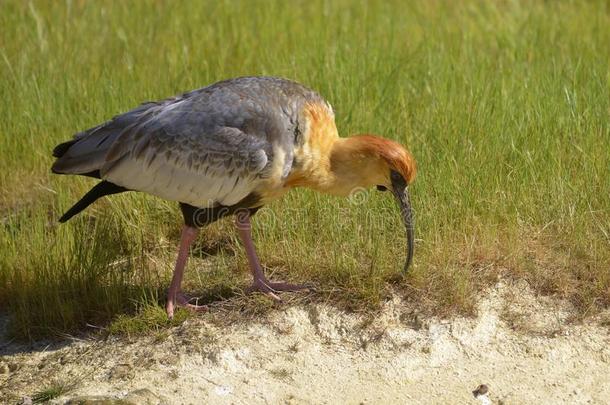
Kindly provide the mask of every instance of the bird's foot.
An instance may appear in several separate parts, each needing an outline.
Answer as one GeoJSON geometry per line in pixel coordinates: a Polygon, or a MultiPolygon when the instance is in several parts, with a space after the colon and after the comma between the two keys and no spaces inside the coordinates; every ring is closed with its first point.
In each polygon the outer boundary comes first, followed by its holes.
{"type": "Polygon", "coordinates": [[[175,307],[181,307],[185,308],[194,312],[200,312],[207,311],[208,307],[204,305],[191,304],[190,302],[194,298],[189,298],[181,292],[178,292],[174,294],[168,293],[168,296],[166,306],[166,311],[169,318],[173,319],[175,307]]]}
{"type": "Polygon", "coordinates": [[[283,291],[290,291],[313,290],[313,286],[309,284],[295,284],[280,282],[272,282],[265,279],[258,279],[260,280],[255,280],[251,286],[247,288],[246,292],[249,293],[256,292],[260,292],[269,296],[277,301],[282,301],[277,293],[283,291]]]}

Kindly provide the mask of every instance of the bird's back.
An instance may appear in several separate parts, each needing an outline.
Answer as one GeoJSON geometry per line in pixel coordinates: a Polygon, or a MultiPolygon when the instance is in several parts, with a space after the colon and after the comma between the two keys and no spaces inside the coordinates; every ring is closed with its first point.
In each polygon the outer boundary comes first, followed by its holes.
{"type": "Polygon", "coordinates": [[[143,191],[169,199],[177,200],[195,205],[226,204],[234,203],[252,191],[260,180],[270,176],[287,177],[293,163],[295,146],[306,122],[303,116],[304,107],[311,104],[321,106],[332,114],[330,107],[317,93],[297,83],[284,79],[269,77],[243,77],[224,81],[162,101],[146,103],[101,125],[77,134],[73,140],[59,145],[53,150],[57,159],[52,170],[57,173],[90,175],[102,178],[129,189],[143,191]]]}

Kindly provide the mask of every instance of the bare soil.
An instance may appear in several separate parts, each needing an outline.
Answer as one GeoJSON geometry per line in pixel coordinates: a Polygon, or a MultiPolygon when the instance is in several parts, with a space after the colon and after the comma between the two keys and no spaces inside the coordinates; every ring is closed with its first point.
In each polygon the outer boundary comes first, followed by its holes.
{"type": "Polygon", "coordinates": [[[26,347],[5,342],[0,350],[0,395],[7,403],[28,402],[34,393],[54,384],[70,385],[71,390],[51,403],[105,403],[190,404],[277,404],[375,404],[396,403],[601,404],[610,402],[610,335],[606,313],[585,324],[570,322],[572,312],[568,304],[548,298],[534,296],[525,284],[511,285],[499,283],[480,300],[477,317],[446,320],[426,317],[397,297],[387,303],[379,314],[349,314],[321,304],[285,307],[261,319],[222,326],[203,317],[191,318],[179,327],[144,337],[79,340],[72,339],[58,345],[26,347]],[[488,386],[488,392],[475,398],[472,391],[482,384],[488,386]]]}

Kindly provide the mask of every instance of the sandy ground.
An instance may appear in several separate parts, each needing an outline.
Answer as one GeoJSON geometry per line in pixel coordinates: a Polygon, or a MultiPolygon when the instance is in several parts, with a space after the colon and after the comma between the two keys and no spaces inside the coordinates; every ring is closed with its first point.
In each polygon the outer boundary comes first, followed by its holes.
{"type": "Polygon", "coordinates": [[[1,396],[8,403],[16,403],[54,381],[74,382],[74,389],[52,403],[64,403],[71,398],[88,396],[90,403],[96,403],[94,395],[122,399],[122,403],[211,404],[363,404],[423,403],[440,404],[505,404],[610,403],[610,331],[597,319],[586,325],[566,322],[571,312],[566,304],[534,297],[525,287],[499,284],[481,300],[477,318],[447,320],[425,319],[398,298],[388,302],[383,311],[374,317],[343,313],[333,308],[320,305],[284,308],[256,322],[241,322],[225,327],[197,317],[172,330],[138,339],[114,338],[104,340],[71,341],[61,347],[38,347],[33,351],[29,348],[4,344],[1,349],[0,372],[1,396]],[[473,392],[482,383],[489,387],[488,393],[475,398],[473,392]]]}

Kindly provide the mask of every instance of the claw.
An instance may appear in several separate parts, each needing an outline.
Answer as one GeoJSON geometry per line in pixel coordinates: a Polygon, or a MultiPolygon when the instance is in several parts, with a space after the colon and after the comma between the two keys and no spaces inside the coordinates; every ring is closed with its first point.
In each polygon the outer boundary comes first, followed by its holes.
{"type": "Polygon", "coordinates": [[[192,304],[188,301],[192,300],[183,294],[184,293],[179,292],[174,295],[175,296],[170,298],[169,293],[166,305],[166,311],[169,319],[173,319],[175,306],[181,307],[185,308],[194,312],[203,312],[208,310],[208,307],[206,305],[202,305],[192,304]]]}
{"type": "Polygon", "coordinates": [[[260,292],[269,296],[273,299],[279,302],[282,302],[282,299],[276,293],[282,291],[292,291],[309,290],[313,290],[312,286],[308,284],[293,284],[281,282],[272,282],[265,280],[256,280],[251,286],[246,289],[246,293],[260,292]]]}

